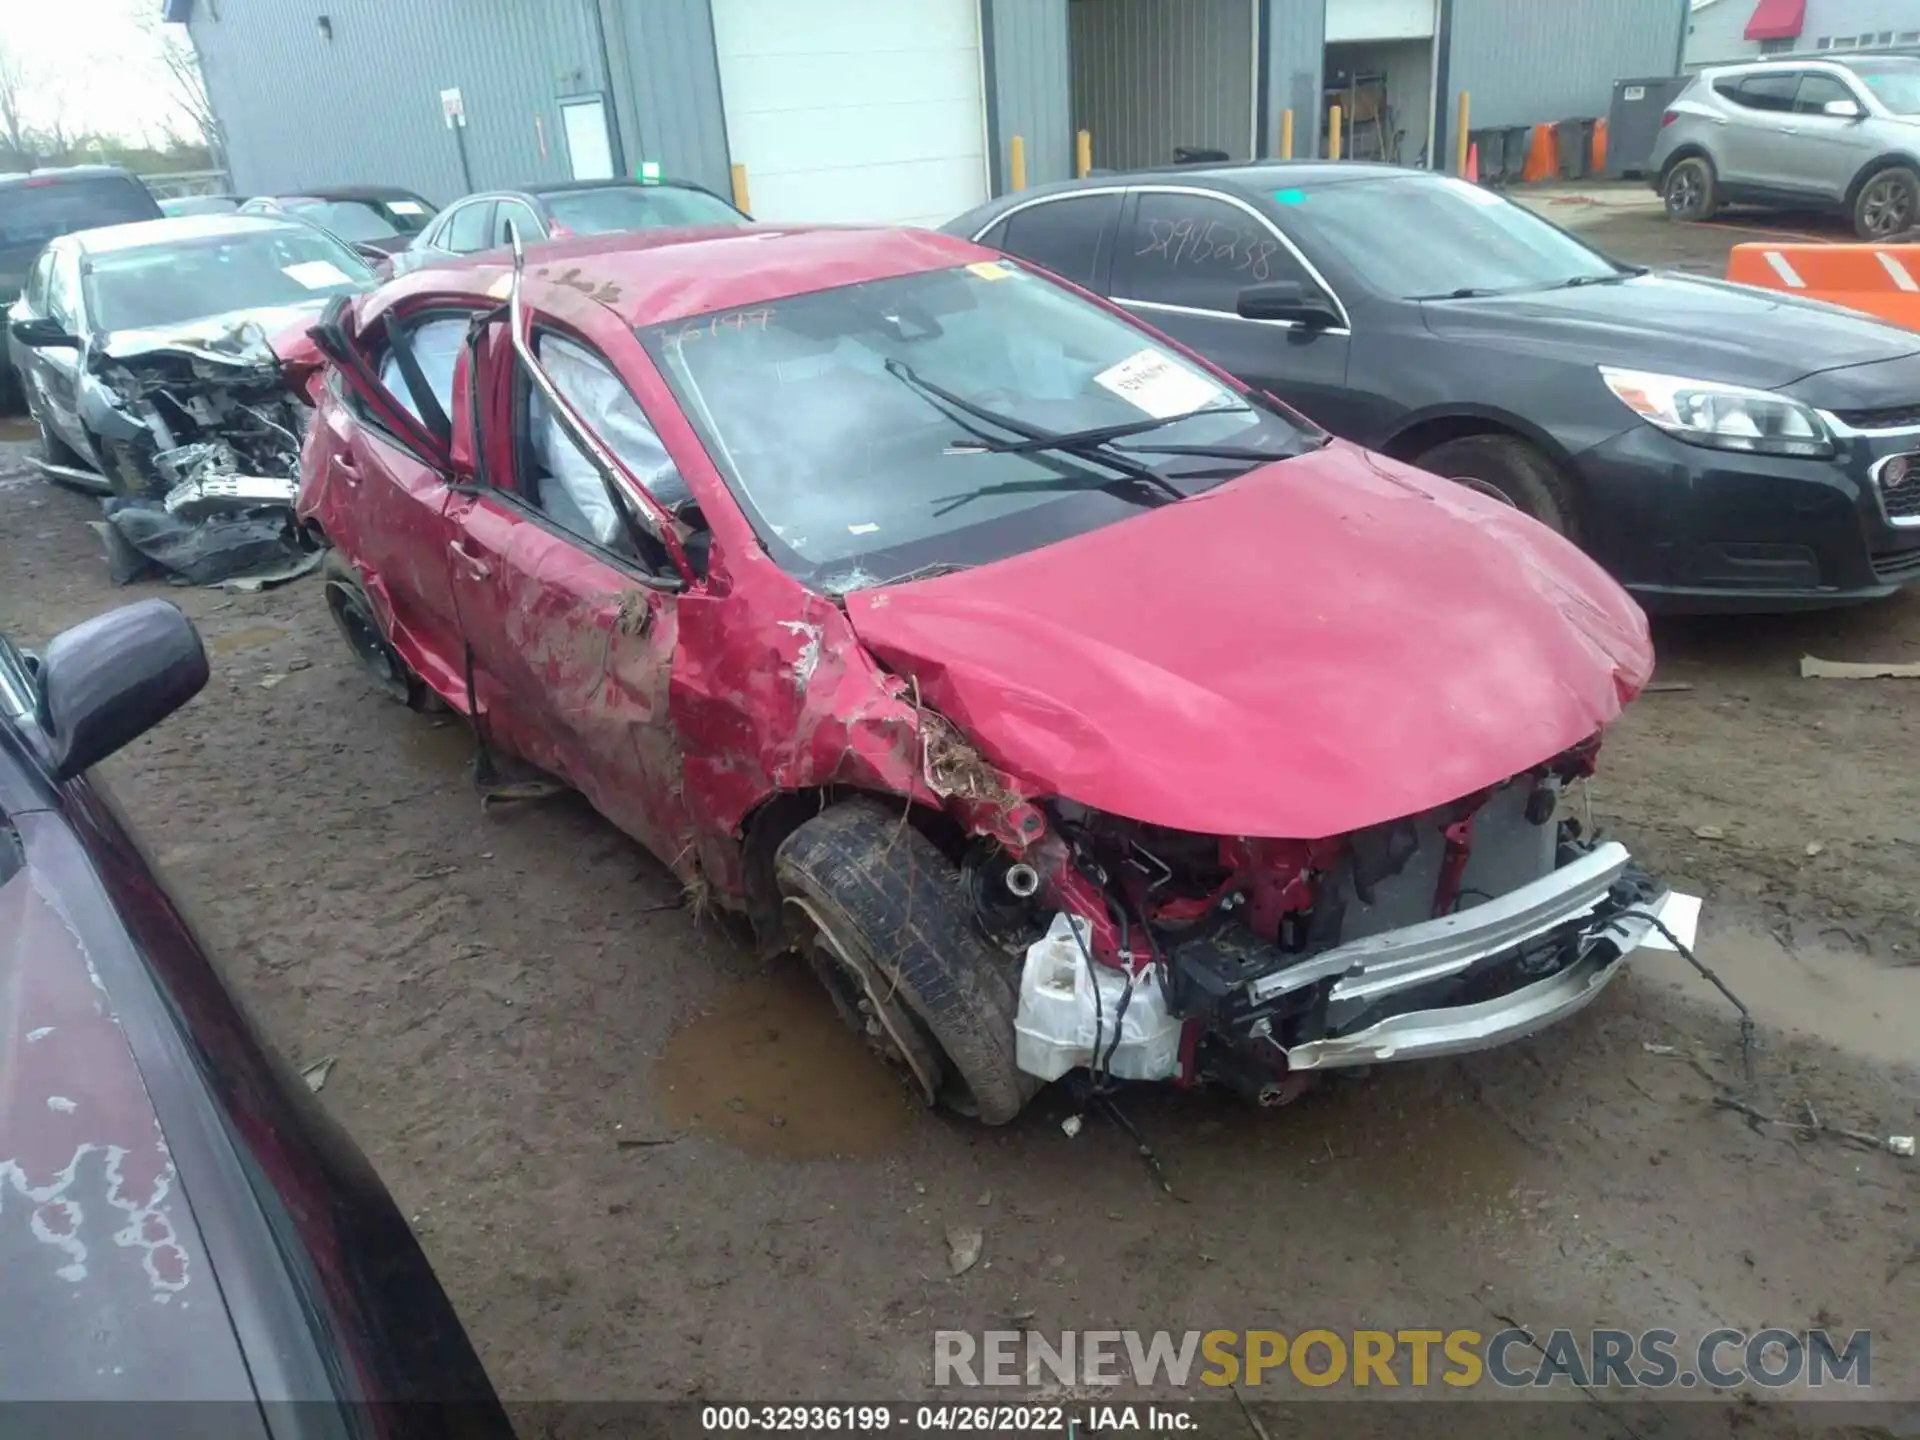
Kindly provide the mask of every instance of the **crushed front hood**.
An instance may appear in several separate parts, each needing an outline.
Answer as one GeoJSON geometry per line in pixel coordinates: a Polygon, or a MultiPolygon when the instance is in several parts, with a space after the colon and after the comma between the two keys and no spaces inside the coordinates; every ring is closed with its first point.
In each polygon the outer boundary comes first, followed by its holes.
{"type": "Polygon", "coordinates": [[[99,346],[102,356],[124,363],[157,354],[182,355],[216,365],[246,368],[278,364],[272,340],[283,333],[311,323],[325,306],[319,303],[239,310],[162,328],[121,330],[110,333],[99,346]]]}
{"type": "Polygon", "coordinates": [[[1552,758],[1608,723],[1651,673],[1652,654],[1644,617],[1624,592],[1572,545],[1498,503],[1337,441],[1326,450],[1263,468],[1206,494],[1020,556],[945,577],[848,594],[846,609],[863,643],[888,666],[917,680],[922,698],[958,723],[990,758],[1030,787],[1143,822],[1200,833],[1307,839],[1335,835],[1432,808],[1552,758]]]}

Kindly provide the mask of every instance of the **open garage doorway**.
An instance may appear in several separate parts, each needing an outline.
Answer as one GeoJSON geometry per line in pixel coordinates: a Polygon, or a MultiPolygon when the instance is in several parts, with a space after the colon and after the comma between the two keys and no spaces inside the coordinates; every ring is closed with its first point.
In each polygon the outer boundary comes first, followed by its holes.
{"type": "Polygon", "coordinates": [[[1071,0],[1068,7],[1072,117],[1074,128],[1090,131],[1093,168],[1114,171],[1169,164],[1183,157],[1244,160],[1255,156],[1256,0],[1071,0]]]}
{"type": "Polygon", "coordinates": [[[1325,125],[1327,113],[1336,103],[1342,109],[1342,157],[1427,167],[1432,153],[1437,0],[1326,0],[1321,153],[1327,154],[1331,136],[1325,125]]]}

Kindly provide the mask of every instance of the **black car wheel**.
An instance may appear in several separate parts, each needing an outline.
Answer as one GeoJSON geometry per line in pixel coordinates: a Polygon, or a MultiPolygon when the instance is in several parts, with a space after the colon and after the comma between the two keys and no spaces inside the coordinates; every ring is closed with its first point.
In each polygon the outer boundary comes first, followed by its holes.
{"type": "Polygon", "coordinates": [[[1006,957],[997,955],[980,933],[964,902],[957,868],[894,807],[863,798],[834,804],[793,831],[776,850],[775,870],[790,931],[847,1024],[923,1098],[997,1126],[1014,1118],[1036,1086],[1015,1067],[1016,991],[1006,957]]]}
{"type": "Polygon", "coordinates": [[[1414,463],[1422,469],[1508,503],[1548,527],[1570,538],[1575,538],[1575,511],[1569,486],[1562,472],[1536,447],[1513,435],[1471,435],[1446,442],[1422,454],[1414,463]]]}
{"type": "Polygon", "coordinates": [[[322,563],[325,596],[331,617],[350,650],[381,691],[409,708],[424,711],[440,708],[438,698],[387,641],[353,566],[336,550],[329,550],[322,563]]]}
{"type": "Polygon", "coordinates": [[[1864,241],[1885,242],[1894,239],[1920,222],[1920,175],[1909,167],[1895,166],[1876,172],[1862,187],[1854,203],[1853,222],[1857,237],[1864,241]]]}
{"type": "Polygon", "coordinates": [[[1677,162],[1669,169],[1661,188],[1667,216],[1674,221],[1697,222],[1710,219],[1720,207],[1716,173],[1711,162],[1703,156],[1690,156],[1677,162]]]}

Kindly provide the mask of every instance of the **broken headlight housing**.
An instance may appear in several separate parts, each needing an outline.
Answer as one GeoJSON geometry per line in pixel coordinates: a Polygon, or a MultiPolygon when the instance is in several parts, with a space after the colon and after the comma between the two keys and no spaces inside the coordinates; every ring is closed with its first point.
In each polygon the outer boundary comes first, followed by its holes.
{"type": "Polygon", "coordinates": [[[1835,453],[1834,441],[1824,422],[1812,408],[1769,391],[1600,365],[1599,373],[1612,394],[1643,420],[1687,443],[1749,453],[1825,459],[1835,453]]]}

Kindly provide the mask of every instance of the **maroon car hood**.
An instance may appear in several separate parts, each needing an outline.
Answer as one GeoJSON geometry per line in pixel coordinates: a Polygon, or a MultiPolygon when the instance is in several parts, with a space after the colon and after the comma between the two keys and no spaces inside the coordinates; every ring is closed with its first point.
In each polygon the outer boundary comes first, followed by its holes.
{"type": "Polygon", "coordinates": [[[1148,823],[1209,834],[1317,839],[1423,811],[1549,759],[1608,723],[1648,677],[1653,661],[1644,616],[1623,591],[1573,546],[1502,504],[1339,442],[1320,452],[1265,467],[1217,489],[1062,542],[947,577],[849,594],[846,609],[863,643],[889,667],[917,678],[923,699],[956,721],[992,760],[1040,792],[1148,823]]]}

